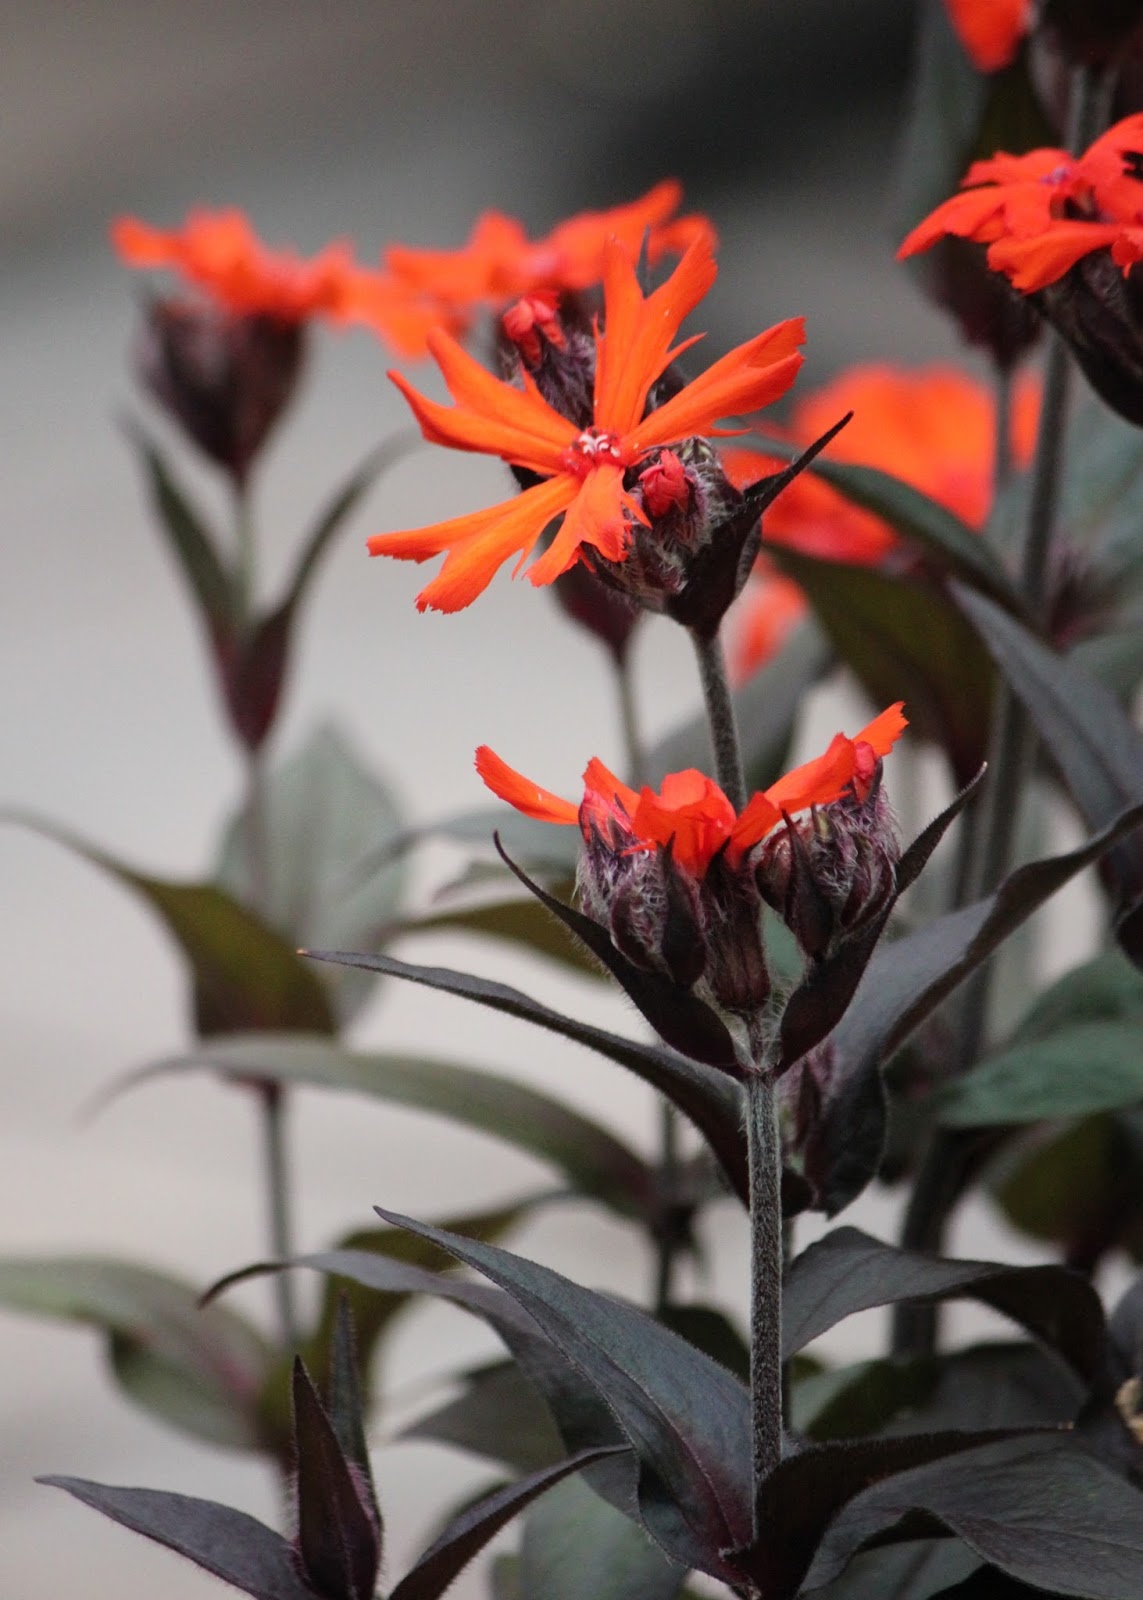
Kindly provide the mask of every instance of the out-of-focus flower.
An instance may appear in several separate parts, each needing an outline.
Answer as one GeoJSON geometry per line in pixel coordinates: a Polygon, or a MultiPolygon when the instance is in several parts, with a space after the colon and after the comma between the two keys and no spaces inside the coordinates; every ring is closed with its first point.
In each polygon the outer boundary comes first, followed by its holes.
{"type": "Polygon", "coordinates": [[[577,881],[583,912],[610,931],[613,945],[632,962],[666,972],[682,988],[702,982],[725,1009],[746,1014],[762,1007],[771,991],[761,936],[761,899],[776,897],[761,881],[771,870],[764,864],[794,814],[814,808],[814,816],[829,816],[837,803],[860,808],[876,789],[880,761],[905,729],[901,704],[888,709],[851,739],[838,733],[825,752],[752,797],[740,814],[715,781],[693,769],[667,776],[659,791],[630,789],[595,758],[584,771],[584,797],[578,806],[530,782],[485,746],[477,750],[476,769],[491,790],[530,817],[580,828],[584,843],[577,881]]]}
{"type": "Polygon", "coordinates": [[[240,484],[294,392],[304,362],[306,322],[315,315],[339,315],[346,277],[353,267],[347,245],[334,244],[309,261],[290,251],[273,252],[261,244],[241,211],[192,211],[181,229],[164,231],[128,216],[112,224],[112,241],[122,260],[135,268],[173,270],[188,286],[148,303],[137,349],[137,366],[142,382],[200,449],[240,484]]]}
{"type": "MultiPolygon", "coordinates": [[[[975,528],[982,528],[991,506],[995,465],[995,398],[991,388],[953,367],[937,366],[909,372],[884,363],[854,367],[796,404],[790,429],[797,443],[819,436],[823,422],[852,411],[852,418],[831,446],[832,458],[885,470],[938,501],[975,528]]],[[[866,565],[880,564],[900,543],[889,523],[853,505],[819,478],[807,473],[792,482],[767,513],[764,541],[823,559],[866,565]]],[[[1015,386],[1010,446],[1015,464],[1026,466],[1034,448],[1040,395],[1035,380],[1026,379],[1015,386]]],[[[754,450],[731,447],[722,452],[724,467],[735,484],[757,478],[768,462],[754,450]]]]}
{"type": "MultiPolygon", "coordinates": [[[[693,242],[670,277],[648,297],[643,294],[628,252],[619,240],[610,240],[604,250],[604,326],[594,334],[595,358],[592,422],[584,428],[562,415],[544,398],[525,368],[520,388],[493,377],[445,333],[431,333],[428,341],[456,404],[450,407],[425,398],[398,373],[392,374],[430,442],[497,456],[541,480],[513,500],[422,529],[378,535],[369,540],[369,552],[420,561],[448,552],[440,573],[418,597],[418,607],[457,611],[477,597],[508,558],[526,560],[553,519],[563,517],[557,532],[527,573],[531,583],[547,584],[583,558],[619,582],[640,530],[648,530],[639,554],[655,555],[657,517],[647,508],[647,496],[688,521],[670,534],[677,543],[681,533],[704,548],[725,518],[721,503],[708,510],[704,501],[737,494],[723,477],[713,452],[698,435],[716,431],[721,418],[757,410],[787,392],[801,363],[802,319],[783,322],[739,346],[648,413],[648,396],[675,356],[695,341],[672,344],[681,323],[712,285],[717,273],[709,239],[693,242]],[[681,459],[679,471],[660,454],[673,446],[681,459]]],[[[645,572],[640,566],[638,599],[647,604],[645,572]]],[[[686,576],[670,575],[677,589],[686,576]]]]}
{"type": "Polygon", "coordinates": [[[908,234],[897,253],[900,259],[924,250],[947,234],[986,244],[988,265],[1006,276],[1016,289],[1030,294],[1062,278],[1075,263],[1092,252],[1110,250],[1112,260],[1126,274],[1143,256],[1143,114],[1134,114],[1112,127],[1077,158],[1062,149],[1038,149],[1017,157],[1001,152],[990,159],[973,163],[962,181],[961,192],[942,204],[908,234]]]}
{"type": "Polygon", "coordinates": [[[779,653],[791,631],[807,612],[807,602],[801,587],[793,580],[771,570],[761,558],[741,598],[741,613],[734,636],[733,675],[737,682],[743,681],[779,653]]]}
{"type": "Polygon", "coordinates": [[[1013,60],[1021,42],[1031,26],[1033,14],[1032,0],[945,0],[947,11],[954,28],[973,64],[981,72],[990,73],[1000,70],[1013,60]]]}
{"type": "Polygon", "coordinates": [[[181,229],[163,231],[132,217],[122,217],[113,222],[110,236],[123,262],[135,268],[173,270],[231,313],[271,317],[284,322],[301,322],[315,315],[339,312],[346,278],[353,264],[349,246],[335,242],[308,261],[291,251],[270,251],[257,237],[245,215],[235,208],[216,212],[192,210],[181,229]]]}
{"type": "Polygon", "coordinates": [[[683,192],[677,182],[667,179],[633,202],[603,210],[582,212],[561,223],[542,239],[530,240],[521,223],[501,212],[485,212],[477,221],[465,245],[453,250],[418,249],[394,244],[384,252],[383,271],[370,281],[366,276],[350,289],[353,318],[369,322],[410,356],[426,353],[428,327],[441,325],[458,335],[481,310],[501,310],[513,302],[554,305],[563,294],[589,289],[602,281],[606,242],[616,238],[634,263],[646,246],[647,260],[652,267],[667,254],[681,254],[698,240],[714,247],[717,239],[712,224],[701,215],[676,216],[683,192]],[[426,319],[418,342],[416,316],[426,319]]]}

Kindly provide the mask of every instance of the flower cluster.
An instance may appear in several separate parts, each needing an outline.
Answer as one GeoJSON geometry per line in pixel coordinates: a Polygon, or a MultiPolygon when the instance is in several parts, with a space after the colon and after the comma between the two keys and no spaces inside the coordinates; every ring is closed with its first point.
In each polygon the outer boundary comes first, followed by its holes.
{"type": "Polygon", "coordinates": [[[1125,276],[1143,256],[1143,114],[1135,114],[1114,125],[1077,158],[1058,148],[1038,149],[1019,156],[1005,153],[972,164],[962,181],[961,192],[941,205],[908,234],[897,253],[901,259],[927,249],[941,237],[952,234],[986,245],[988,266],[1005,275],[1016,289],[1029,294],[1058,280],[1086,255],[1106,250],[1125,276]]]}
{"type": "Polygon", "coordinates": [[[629,788],[595,758],[584,771],[584,797],[578,806],[525,779],[486,746],[477,750],[476,768],[490,789],[528,817],[579,828],[584,839],[577,886],[586,915],[609,929],[614,946],[633,963],[662,971],[683,989],[700,983],[725,1010],[749,1015],[766,1003],[770,990],[760,923],[763,900],[782,913],[810,960],[821,961],[847,932],[892,891],[896,841],[878,783],[880,764],[906,726],[900,703],[890,707],[852,738],[837,734],[824,754],[796,768],[750,799],[739,813],[716,782],[694,769],[668,775],[659,790],[629,788]]]}
{"type": "Polygon", "coordinates": [[[693,339],[674,344],[681,323],[715,281],[716,269],[709,239],[692,242],[670,277],[648,296],[641,289],[629,251],[615,238],[604,251],[604,324],[593,333],[592,415],[586,427],[555,410],[525,368],[519,386],[493,377],[444,332],[431,333],[428,341],[455,402],[452,408],[425,398],[398,373],[391,375],[407,399],[427,440],[496,456],[539,479],[512,501],[425,528],[379,535],[368,541],[371,553],[422,561],[447,552],[441,572],[418,597],[418,606],[454,612],[472,602],[511,556],[525,563],[553,519],[562,518],[557,534],[528,570],[532,583],[545,585],[583,559],[652,606],[686,588],[693,558],[704,553],[741,503],[704,436],[725,417],[758,409],[785,393],[797,373],[805,327],[799,318],[780,323],[735,349],[648,410],[649,399],[674,359],[693,339]]]}

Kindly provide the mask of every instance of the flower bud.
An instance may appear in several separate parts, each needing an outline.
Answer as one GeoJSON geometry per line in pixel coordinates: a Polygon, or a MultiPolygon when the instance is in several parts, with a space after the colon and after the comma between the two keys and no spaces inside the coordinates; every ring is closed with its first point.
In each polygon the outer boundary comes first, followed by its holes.
{"type": "Polygon", "coordinates": [[[241,486],[270,431],[292,397],[304,360],[305,338],[303,323],[261,314],[238,314],[210,302],[171,297],[150,302],[136,353],[136,364],[141,381],[198,447],[241,486]]]}
{"type": "Polygon", "coordinates": [[[1106,248],[1084,256],[1059,279],[1043,288],[1035,298],[1050,321],[1069,345],[1084,374],[1103,401],[1127,421],[1143,427],[1143,285],[1138,278],[1138,270],[1125,274],[1106,248]]]}
{"type": "Polygon", "coordinates": [[[593,421],[596,351],[592,320],[586,301],[580,294],[536,291],[513,302],[498,320],[495,357],[500,377],[512,381],[521,369],[534,381],[541,395],[554,409],[583,429],[593,421]]]}

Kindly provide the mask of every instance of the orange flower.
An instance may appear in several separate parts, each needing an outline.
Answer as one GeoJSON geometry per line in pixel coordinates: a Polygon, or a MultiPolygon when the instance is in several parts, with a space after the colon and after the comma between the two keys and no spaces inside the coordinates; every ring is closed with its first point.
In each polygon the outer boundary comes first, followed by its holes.
{"type": "Polygon", "coordinates": [[[743,596],[741,609],[743,614],[736,633],[733,669],[734,679],[740,683],[778,654],[793,628],[807,611],[807,603],[803,590],[795,581],[773,571],[760,560],[743,596]]]}
{"type": "Polygon", "coordinates": [[[310,261],[292,252],[271,252],[258,239],[245,216],[237,208],[218,212],[192,210],[181,230],[162,231],[132,217],[117,218],[110,229],[113,243],[123,262],[137,268],[172,268],[230,312],[246,315],[266,315],[285,322],[301,322],[313,314],[338,312],[346,276],[352,265],[351,253],[345,244],[332,244],[310,261]]]}
{"type": "MultiPolygon", "coordinates": [[[[852,410],[853,418],[830,448],[839,460],[883,469],[940,502],[976,529],[983,526],[991,504],[995,445],[995,402],[990,388],[954,368],[937,366],[910,373],[883,363],[854,367],[796,405],[791,432],[798,443],[809,443],[839,417],[852,410]]],[[[765,543],[784,546],[818,558],[874,566],[898,546],[897,536],[887,522],[855,506],[811,472],[796,479],[766,513],[765,543]]],[[[1038,386],[1032,379],[1017,384],[1013,410],[1011,447],[1017,465],[1027,465],[1034,446],[1039,404],[1038,386]]],[[[722,464],[735,485],[751,482],[777,465],[751,449],[725,449],[722,464]]]]}
{"type": "Polygon", "coordinates": [[[631,203],[600,211],[584,211],[558,225],[546,236],[532,242],[519,222],[497,211],[485,212],[477,221],[465,246],[454,250],[429,250],[393,245],[384,254],[384,271],[351,285],[349,312],[353,319],[368,322],[410,356],[426,353],[428,328],[439,324],[462,333],[480,308],[499,309],[514,300],[547,291],[557,294],[590,288],[602,280],[605,247],[609,239],[618,239],[633,262],[639,257],[646,237],[648,260],[653,265],[668,253],[681,254],[693,243],[702,239],[713,249],[717,240],[711,223],[699,215],[674,217],[681,200],[681,185],[668,179],[631,203]],[[416,327],[418,317],[424,322],[419,334],[416,327]]]}
{"type": "Polygon", "coordinates": [[[1058,280],[1085,255],[1107,247],[1125,274],[1143,255],[1143,116],[1141,112],[1123,120],[1097,139],[1080,158],[1059,149],[1040,149],[1018,157],[999,152],[993,159],[973,163],[962,182],[961,192],[942,204],[907,235],[897,254],[900,260],[931,247],[940,237],[951,234],[987,245],[988,266],[1005,274],[1016,289],[1031,294],[1058,280]]]}
{"type": "Polygon", "coordinates": [[[508,502],[424,528],[375,536],[368,541],[369,552],[420,561],[448,552],[440,574],[418,597],[417,606],[455,612],[475,600],[510,556],[525,561],[552,520],[562,516],[562,525],[527,573],[533,584],[548,584],[590,552],[618,564],[628,555],[632,522],[650,526],[646,512],[624,484],[624,474],[650,451],[713,430],[721,418],[758,409],[786,392],[803,360],[796,348],[805,338],[802,318],[783,322],[733,350],[645,417],[648,393],[675,356],[695,341],[672,344],[682,321],[707,292],[717,274],[709,239],[693,242],[668,280],[645,298],[626,248],[618,239],[609,241],[604,252],[604,329],[596,333],[593,424],[582,430],[549,405],[525,371],[521,389],[493,377],[444,332],[431,333],[428,341],[455,402],[451,408],[423,397],[399,373],[391,373],[430,442],[495,456],[540,476],[543,481],[508,502]]]}
{"type": "Polygon", "coordinates": [[[995,72],[1008,65],[1014,58],[1019,45],[1031,26],[1032,14],[1031,0],[946,0],[946,8],[954,28],[973,64],[980,72],[995,72]]]}
{"type": "Polygon", "coordinates": [[[597,759],[592,758],[584,772],[584,796],[579,808],[531,782],[512,769],[486,745],[476,751],[476,769],[489,788],[527,816],[562,825],[578,824],[587,844],[597,835],[623,854],[670,849],[672,861],[682,871],[699,880],[723,850],[732,869],[788,815],[837,800],[852,786],[860,799],[866,795],[879,758],[888,754],[907,724],[898,701],[851,738],[837,734],[824,754],[794,769],[767,789],[754,795],[740,815],[716,782],[694,769],[666,776],[658,793],[645,786],[639,793],[622,783],[597,759]]]}

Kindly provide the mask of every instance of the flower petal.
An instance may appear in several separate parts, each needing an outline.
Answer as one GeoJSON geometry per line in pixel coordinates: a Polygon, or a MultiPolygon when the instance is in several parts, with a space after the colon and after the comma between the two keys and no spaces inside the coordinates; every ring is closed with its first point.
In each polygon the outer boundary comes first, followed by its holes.
{"type": "Polygon", "coordinates": [[[560,824],[576,824],[578,820],[578,807],[528,780],[509,766],[485,744],[477,749],[475,756],[476,769],[485,784],[499,797],[505,800],[525,815],[539,820],[560,824]]]}
{"type": "Polygon", "coordinates": [[[1025,293],[1034,292],[1058,280],[1084,256],[1114,243],[1122,231],[1121,225],[1066,220],[1054,222],[1045,232],[1033,238],[1003,238],[989,246],[988,265],[994,270],[1003,272],[1016,289],[1025,293]]]}
{"type": "Polygon", "coordinates": [[[604,800],[608,807],[618,802],[629,817],[633,816],[640,798],[636,792],[617,778],[599,759],[593,757],[588,763],[583,775],[586,805],[594,798],[604,800]]]}
{"type": "Polygon", "coordinates": [[[890,753],[895,743],[908,725],[908,720],[903,716],[903,701],[894,703],[854,736],[854,744],[864,743],[870,746],[880,758],[890,753]]]}
{"type": "Polygon", "coordinates": [[[639,451],[711,431],[719,419],[758,409],[787,392],[804,360],[797,348],[805,340],[805,319],[795,318],[778,324],[729,352],[631,430],[624,441],[625,448],[639,451]]]}
{"type": "Polygon", "coordinates": [[[605,465],[593,469],[581,483],[577,494],[551,544],[534,562],[526,575],[534,585],[544,585],[552,582],[576,562],[585,546],[594,549],[606,560],[620,562],[625,558],[630,540],[626,511],[644,524],[647,519],[636,501],[622,486],[623,469],[605,465]]]}

